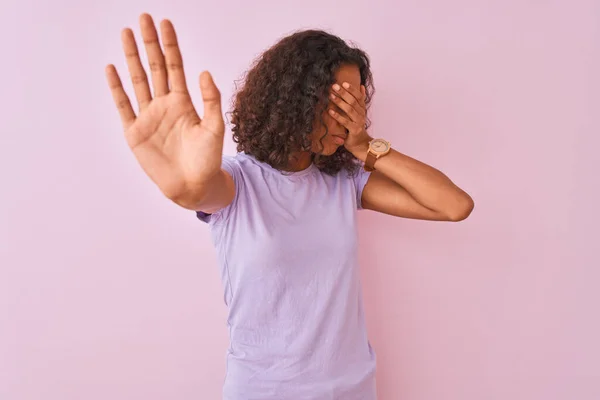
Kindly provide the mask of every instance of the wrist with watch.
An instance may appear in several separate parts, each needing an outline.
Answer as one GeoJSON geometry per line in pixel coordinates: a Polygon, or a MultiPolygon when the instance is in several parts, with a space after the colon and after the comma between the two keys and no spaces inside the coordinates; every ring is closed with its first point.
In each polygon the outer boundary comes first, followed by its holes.
{"type": "Polygon", "coordinates": [[[390,152],[391,148],[391,143],[383,139],[374,139],[369,142],[369,146],[364,165],[364,170],[370,172],[375,170],[375,162],[380,158],[386,155],[390,152]]]}

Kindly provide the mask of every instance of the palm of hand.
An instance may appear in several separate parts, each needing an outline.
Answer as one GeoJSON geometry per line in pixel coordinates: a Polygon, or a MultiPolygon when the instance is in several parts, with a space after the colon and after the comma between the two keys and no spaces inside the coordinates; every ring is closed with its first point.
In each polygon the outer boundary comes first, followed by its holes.
{"type": "Polygon", "coordinates": [[[123,45],[139,106],[139,116],[135,114],[114,66],[108,65],[106,72],[108,81],[124,127],[126,140],[143,169],[167,197],[176,198],[200,183],[207,180],[220,169],[224,130],[224,123],[221,111],[219,91],[208,73],[201,74],[201,86],[206,115],[202,119],[198,116],[188,92],[180,54],[174,29],[169,21],[162,21],[161,30],[165,51],[164,56],[158,42],[158,36],[150,15],[145,14],[140,17],[142,33],[151,67],[154,98],[152,96],[145,71],[141,63],[133,34],[128,28],[124,30],[122,36],[123,45]]]}

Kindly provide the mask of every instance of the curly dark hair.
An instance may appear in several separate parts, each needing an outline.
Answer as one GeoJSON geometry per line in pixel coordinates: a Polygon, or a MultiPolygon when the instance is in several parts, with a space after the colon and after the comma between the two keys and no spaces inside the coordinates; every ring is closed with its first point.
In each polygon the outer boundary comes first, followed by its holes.
{"type": "MultiPolygon", "coordinates": [[[[291,154],[298,151],[309,151],[312,145],[310,134],[314,129],[317,115],[321,124],[327,129],[322,116],[329,103],[329,89],[335,81],[335,73],[341,65],[354,65],[359,68],[362,84],[366,89],[366,105],[368,110],[374,92],[373,79],[370,67],[370,60],[366,52],[356,47],[351,47],[339,37],[322,30],[300,30],[280,40],[256,59],[243,78],[244,82],[232,99],[231,119],[233,139],[237,144],[237,151],[247,153],[279,170],[284,170],[288,167],[291,154]]],[[[320,170],[333,176],[345,167],[352,174],[358,166],[356,158],[341,145],[334,154],[327,156],[312,153],[312,160],[320,170]]],[[[371,123],[367,117],[367,128],[371,123]]]]}

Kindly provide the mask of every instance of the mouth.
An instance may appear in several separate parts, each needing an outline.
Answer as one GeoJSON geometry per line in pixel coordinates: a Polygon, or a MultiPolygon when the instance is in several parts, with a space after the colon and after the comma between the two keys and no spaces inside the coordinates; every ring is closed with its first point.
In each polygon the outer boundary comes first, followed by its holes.
{"type": "Polygon", "coordinates": [[[332,135],[334,143],[338,144],[339,145],[343,145],[346,139],[346,136],[338,135],[332,135]]]}

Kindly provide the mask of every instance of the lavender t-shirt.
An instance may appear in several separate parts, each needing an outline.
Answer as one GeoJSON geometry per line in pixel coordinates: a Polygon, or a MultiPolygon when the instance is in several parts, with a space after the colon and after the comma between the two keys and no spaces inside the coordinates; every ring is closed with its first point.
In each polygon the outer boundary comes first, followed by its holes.
{"type": "Polygon", "coordinates": [[[223,390],[224,400],[372,400],[376,399],[375,382],[375,354],[367,338],[357,258],[356,211],[361,208],[361,194],[369,175],[363,168],[353,177],[343,170],[334,177],[323,173],[314,165],[300,172],[283,173],[245,153],[238,153],[235,157],[223,155],[222,167],[234,177],[235,197],[230,205],[211,215],[199,212],[197,217],[209,224],[216,249],[228,312],[230,346],[227,352],[227,370],[223,390]]]}

